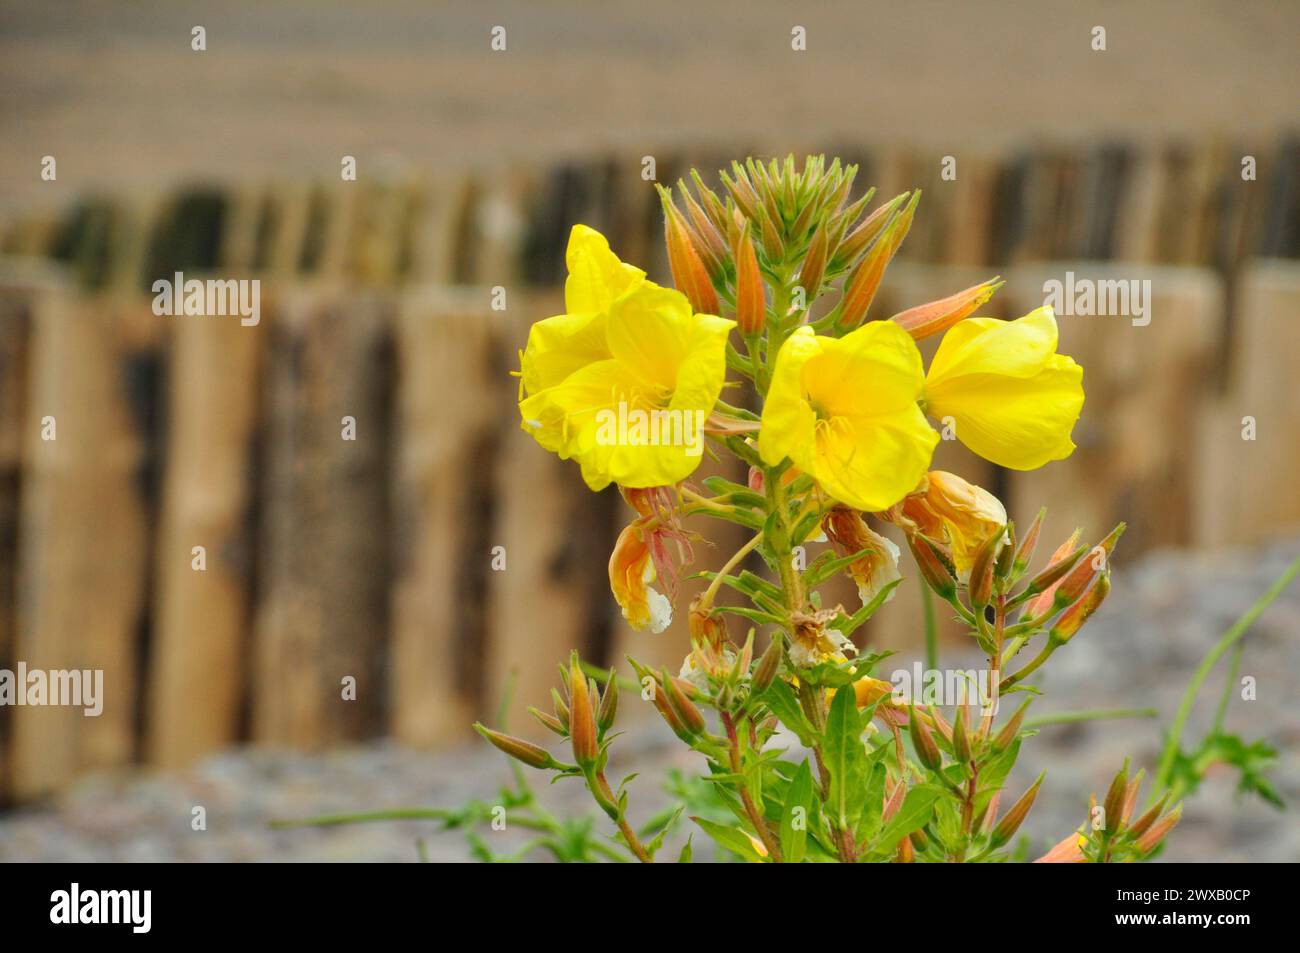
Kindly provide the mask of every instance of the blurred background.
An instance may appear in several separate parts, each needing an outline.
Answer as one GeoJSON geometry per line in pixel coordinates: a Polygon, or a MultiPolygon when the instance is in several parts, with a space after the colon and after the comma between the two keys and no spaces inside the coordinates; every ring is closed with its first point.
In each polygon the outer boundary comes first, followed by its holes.
{"type": "MultiPolygon", "coordinates": [[[[1119,317],[1061,317],[1061,349],[1083,363],[1088,397],[1072,457],[1033,474],[1004,473],[945,442],[936,463],[996,492],[1022,525],[1046,502],[1051,546],[1079,525],[1091,540],[1127,519],[1111,598],[1072,667],[1063,656],[1043,709],[1155,706],[1166,724],[1198,658],[1300,550],[1300,152],[1295,4],[1166,3],[792,4],[473,3],[33,2],[0,1],[0,667],[103,669],[104,713],[0,706],[0,858],[411,858],[412,830],[268,834],[267,817],[448,800],[492,790],[500,764],[471,743],[470,723],[504,708],[521,734],[526,704],[543,704],[570,647],[608,665],[629,653],[675,669],[688,648],[683,624],[656,638],[629,632],[608,593],[604,563],[630,512],[614,492],[596,495],[518,430],[513,370],[531,322],[561,310],[564,242],[577,221],[602,229],[619,255],[668,281],[659,203],[643,170],[670,184],[697,165],[708,180],[733,158],[822,152],[859,165],[858,185],[925,191],[915,222],[872,312],[878,318],[1001,274],[1008,282],[983,313],[1012,318],[1041,305],[1047,279],[1151,280],[1150,324],[1119,317]],[[261,319],[154,316],[149,286],[175,274],[261,280],[261,319]],[[212,837],[190,838],[190,806],[210,804],[212,837]]],[[[1142,720],[1047,729],[1034,769],[1061,776],[1059,814],[1035,812],[1034,843],[1059,840],[1129,752],[1147,764],[1158,750],[1160,724],[1142,720]]],[[[1230,723],[1282,750],[1279,790],[1298,795],[1296,691],[1300,598],[1291,592],[1260,618],[1241,663],[1260,683],[1259,700],[1233,707],[1230,723]]],[[[1228,781],[1186,820],[1181,860],[1300,857],[1297,823],[1254,800],[1235,805],[1228,781]]],[[[916,652],[923,618],[916,588],[908,585],[864,631],[868,644],[916,652]]],[[[634,740],[644,759],[668,758],[649,722],[634,740]]],[[[700,569],[728,554],[725,533],[700,569]]]]}

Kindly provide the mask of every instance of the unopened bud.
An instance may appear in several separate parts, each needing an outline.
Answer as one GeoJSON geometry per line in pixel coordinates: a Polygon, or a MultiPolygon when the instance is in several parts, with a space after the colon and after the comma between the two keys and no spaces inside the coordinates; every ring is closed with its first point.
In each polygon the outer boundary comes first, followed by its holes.
{"type": "Polygon", "coordinates": [[[844,238],[834,256],[834,265],[839,266],[850,264],[877,238],[885,227],[892,219],[899,208],[908,200],[910,193],[904,192],[878,208],[844,238]]]}
{"type": "Polygon", "coordinates": [[[1106,833],[1113,835],[1123,828],[1123,810],[1128,787],[1128,761],[1124,766],[1115,776],[1103,802],[1104,820],[1106,833]]]}
{"type": "Polygon", "coordinates": [[[706,727],[703,715],[698,708],[686,697],[677,681],[664,672],[662,676],[662,683],[669,707],[684,730],[693,740],[703,733],[706,727]]]}
{"type": "Polygon", "coordinates": [[[952,747],[955,760],[965,763],[971,760],[972,753],[966,725],[967,715],[967,705],[963,703],[957,706],[952,727],[952,747]]]}
{"type": "Polygon", "coordinates": [[[1063,644],[1069,641],[1102,603],[1110,591],[1109,574],[1103,574],[1097,578],[1092,587],[1082,598],[1061,615],[1049,632],[1049,639],[1054,642],[1063,644]]]}
{"type": "Polygon", "coordinates": [[[909,727],[909,732],[918,759],[925,768],[937,771],[942,765],[942,755],[929,730],[923,723],[916,708],[910,710],[909,727]]]}
{"type": "Polygon", "coordinates": [[[1025,533],[1015,556],[1012,568],[1013,574],[1018,575],[1026,570],[1036,549],[1047,510],[1044,506],[1039,511],[1029,528],[1025,533]]]}
{"type": "Polygon", "coordinates": [[[549,730],[562,737],[567,737],[568,732],[565,726],[561,723],[559,719],[534,707],[529,707],[527,710],[535,719],[549,730]]]}
{"type": "Polygon", "coordinates": [[[675,286],[687,297],[696,313],[713,315],[718,313],[719,306],[718,298],[711,279],[692,239],[685,221],[673,202],[671,192],[658,185],[665,218],[665,239],[669,263],[675,286]]]}
{"type": "Polygon", "coordinates": [[[1163,811],[1168,801],[1169,794],[1166,793],[1148,810],[1129,826],[1129,833],[1135,838],[1140,838],[1154,823],[1163,811]]]}
{"type": "Polygon", "coordinates": [[[734,253],[736,264],[736,319],[741,333],[747,335],[760,333],[763,329],[766,315],[765,289],[756,254],[750,236],[750,228],[747,222],[741,229],[734,253]]]}
{"type": "Polygon", "coordinates": [[[1025,701],[994,739],[993,745],[996,750],[1001,751],[1008,747],[1018,736],[1028,708],[1032,702],[1032,698],[1025,701]]]}
{"type": "Polygon", "coordinates": [[[1032,806],[1045,775],[1045,771],[1010,809],[1002,819],[996,825],[991,836],[991,843],[995,846],[1000,846],[1008,842],[1014,835],[1024,821],[1032,806]]]}
{"type": "Polygon", "coordinates": [[[1138,850],[1145,854],[1154,850],[1177,824],[1181,818],[1182,808],[1181,804],[1153,825],[1143,835],[1139,837],[1135,843],[1138,850]]]}
{"type": "Polygon", "coordinates": [[[829,249],[828,223],[823,223],[816,231],[809,245],[799,276],[799,283],[804,290],[806,303],[809,307],[819,294],[825,274],[829,249]]]}
{"type": "Polygon", "coordinates": [[[607,683],[601,698],[597,716],[597,723],[599,730],[602,735],[610,729],[615,721],[618,705],[619,689],[616,669],[610,669],[607,683]]]}
{"type": "Polygon", "coordinates": [[[751,684],[751,690],[756,693],[762,692],[770,686],[778,674],[783,658],[783,644],[780,636],[774,636],[765,652],[761,657],[754,671],[751,684]]]}
{"type": "Polygon", "coordinates": [[[996,556],[1005,543],[1006,526],[998,526],[977,552],[972,565],[968,592],[972,609],[980,611],[991,601],[996,556]]]}
{"type": "Polygon", "coordinates": [[[848,281],[844,291],[838,323],[841,328],[850,329],[858,327],[865,319],[885,271],[909,230],[920,193],[919,189],[904,208],[887,225],[877,241],[871,246],[848,281]]]}
{"type": "Polygon", "coordinates": [[[579,765],[585,768],[595,763],[599,754],[596,722],[587,679],[581,669],[576,652],[571,656],[570,669],[570,738],[575,759],[579,765]]]}
{"type": "Polygon", "coordinates": [[[560,694],[556,689],[552,688],[551,692],[553,703],[553,708],[557,719],[567,732],[570,722],[570,713],[569,708],[560,694]]]}
{"type": "Polygon", "coordinates": [[[1094,579],[1108,571],[1110,555],[1127,525],[1121,522],[1104,540],[1090,551],[1086,558],[1069,573],[1060,583],[1055,592],[1053,603],[1054,610],[1059,610],[1076,602],[1088,588],[1094,579]]]}
{"type": "Polygon", "coordinates": [[[922,535],[916,534],[908,537],[908,544],[923,579],[942,599],[949,600],[955,595],[957,587],[957,577],[954,564],[941,545],[922,535]]]}
{"type": "Polygon", "coordinates": [[[893,316],[890,320],[906,329],[914,340],[921,340],[946,331],[982,307],[1004,283],[1000,278],[995,278],[945,298],[910,308],[893,316]]]}
{"type": "Polygon", "coordinates": [[[559,765],[548,752],[537,745],[487,728],[477,721],[473,727],[487,740],[497,748],[511,757],[531,767],[542,769],[559,765]]]}

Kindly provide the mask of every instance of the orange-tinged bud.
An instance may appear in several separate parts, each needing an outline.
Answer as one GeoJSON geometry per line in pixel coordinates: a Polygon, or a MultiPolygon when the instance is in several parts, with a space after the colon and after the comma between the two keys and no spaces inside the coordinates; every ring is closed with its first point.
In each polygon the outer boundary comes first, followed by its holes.
{"type": "Polygon", "coordinates": [[[910,192],[904,192],[877,209],[844,238],[834,256],[836,266],[851,263],[876,239],[898,210],[909,197],[910,192]]]}
{"type": "Polygon", "coordinates": [[[900,863],[913,863],[915,858],[914,851],[910,836],[905,836],[900,840],[895,862],[900,863]]]}
{"type": "Polygon", "coordinates": [[[1006,541],[1006,526],[997,526],[976,553],[971,569],[968,592],[972,609],[981,610],[990,602],[992,595],[994,572],[996,557],[1006,541]]]}
{"type": "Polygon", "coordinates": [[[918,535],[908,538],[908,543],[920,573],[925,581],[942,599],[949,600],[955,595],[957,586],[956,571],[951,559],[940,545],[927,537],[918,535]]]}
{"type": "Polygon", "coordinates": [[[1141,784],[1145,775],[1145,769],[1141,769],[1129,783],[1124,799],[1122,813],[1122,819],[1126,824],[1131,817],[1135,808],[1141,784]]]}
{"type": "Polygon", "coordinates": [[[1091,589],[1077,602],[1064,613],[1051,628],[1048,636],[1051,641],[1062,644],[1068,642],[1102,603],[1110,591],[1109,575],[1103,574],[1097,578],[1091,589]]]}
{"type": "Polygon", "coordinates": [[[763,329],[766,316],[764,285],[755,250],[751,241],[749,224],[747,222],[741,229],[734,254],[737,272],[736,281],[736,319],[741,333],[747,335],[760,333],[763,329]]]}
{"type": "Polygon", "coordinates": [[[575,759],[579,765],[585,768],[595,763],[598,757],[597,727],[587,679],[581,669],[576,652],[571,656],[570,667],[570,738],[575,759]]]}
{"type": "Polygon", "coordinates": [[[662,677],[662,682],[669,707],[682,727],[692,739],[702,734],[706,726],[703,714],[684,694],[678,681],[664,673],[662,677]]]}
{"type": "Polygon", "coordinates": [[[1012,838],[1023,822],[1032,807],[1037,794],[1045,775],[1043,772],[1034,783],[1008,811],[995,827],[991,836],[991,843],[996,846],[1000,846],[1006,843],[1012,838]]]}
{"type": "Polygon", "coordinates": [[[1124,767],[1115,776],[1103,802],[1105,832],[1113,835],[1122,829],[1124,818],[1124,805],[1128,788],[1128,764],[1126,760],[1124,767]]]}
{"type": "Polygon", "coordinates": [[[602,735],[611,728],[615,720],[618,704],[619,690],[616,670],[612,668],[609,672],[608,679],[597,713],[597,722],[599,730],[602,735]]]}
{"type": "Polygon", "coordinates": [[[1158,802],[1131,824],[1129,828],[1130,834],[1135,838],[1141,837],[1154,823],[1163,811],[1167,803],[1169,795],[1167,793],[1160,798],[1158,802]]]}
{"type": "Polygon", "coordinates": [[[909,230],[920,194],[919,189],[906,206],[887,225],[876,242],[871,246],[847,283],[841,304],[838,325],[842,328],[850,330],[860,325],[865,319],[885,271],[909,230]]]}
{"type": "Polygon", "coordinates": [[[956,709],[951,731],[951,739],[954,758],[960,762],[967,762],[971,760],[972,754],[966,723],[967,719],[967,705],[959,704],[956,709]]]}
{"type": "Polygon", "coordinates": [[[1095,578],[1107,572],[1109,565],[1109,558],[1126,526],[1122,521],[1101,543],[1090,551],[1084,560],[1075,567],[1057,586],[1053,600],[1053,610],[1058,610],[1075,602],[1081,597],[1095,578]]]}
{"type": "Polygon", "coordinates": [[[928,728],[924,725],[917,710],[913,707],[910,712],[909,725],[909,731],[917,757],[923,766],[932,770],[938,770],[942,765],[942,755],[928,728]]]}
{"type": "Polygon", "coordinates": [[[696,248],[684,219],[674,203],[670,191],[658,185],[665,216],[665,238],[670,268],[672,272],[675,286],[685,295],[697,313],[716,315],[719,309],[718,298],[711,279],[696,248]]]}
{"type": "Polygon", "coordinates": [[[546,750],[532,743],[487,728],[480,723],[475,723],[473,727],[487,740],[501,751],[524,764],[535,768],[542,769],[559,765],[546,750]]]}
{"type": "Polygon", "coordinates": [[[1027,568],[1035,552],[1047,510],[1043,506],[1038,513],[1023,537],[1016,553],[1012,568],[1012,572],[1017,576],[1027,568]]]}
{"type": "Polygon", "coordinates": [[[693,229],[693,235],[696,240],[696,248],[713,278],[718,281],[726,277],[725,264],[730,256],[729,250],[721,233],[709,215],[690,192],[685,184],[679,181],[679,185],[693,229]]]}
{"type": "Polygon", "coordinates": [[[820,292],[825,274],[829,249],[829,233],[827,224],[823,223],[816,231],[809,245],[799,276],[799,284],[804,290],[806,306],[810,307],[820,292]]]}
{"type": "Polygon", "coordinates": [[[987,281],[944,298],[908,309],[895,315],[890,319],[904,328],[917,341],[946,331],[956,324],[973,314],[988,301],[991,297],[1004,283],[999,277],[987,281]]]}
{"type": "Polygon", "coordinates": [[[1181,818],[1182,808],[1181,804],[1153,825],[1135,842],[1135,846],[1144,854],[1154,850],[1177,824],[1181,818]]]}
{"type": "Polygon", "coordinates": [[[1083,851],[1088,842],[1087,837],[1080,833],[1073,832],[1057,844],[1043,856],[1035,860],[1034,863],[1085,863],[1087,859],[1083,851]]]}
{"type": "Polygon", "coordinates": [[[751,690],[756,693],[762,692],[771,685],[779,672],[783,657],[783,646],[780,636],[772,637],[771,643],[761,657],[752,677],[751,690]]]}
{"type": "Polygon", "coordinates": [[[566,727],[562,724],[558,718],[543,712],[534,707],[529,707],[527,710],[538,722],[556,734],[562,737],[567,737],[568,733],[566,727]]]}
{"type": "Polygon", "coordinates": [[[555,716],[567,732],[570,722],[570,713],[569,708],[562,696],[556,689],[552,688],[551,692],[555,716]]]}
{"type": "Polygon", "coordinates": [[[1031,600],[1026,607],[1024,615],[1028,617],[1037,617],[1049,612],[1052,606],[1057,586],[1062,578],[1072,569],[1087,550],[1087,547],[1076,547],[1081,530],[1076,529],[1072,535],[1055,551],[1048,564],[1026,587],[1025,592],[1039,595],[1031,600]]]}
{"type": "Polygon", "coordinates": [[[993,744],[994,748],[1000,751],[1008,747],[1018,736],[1028,708],[1032,702],[1032,698],[1024,702],[995,738],[993,744]]]}

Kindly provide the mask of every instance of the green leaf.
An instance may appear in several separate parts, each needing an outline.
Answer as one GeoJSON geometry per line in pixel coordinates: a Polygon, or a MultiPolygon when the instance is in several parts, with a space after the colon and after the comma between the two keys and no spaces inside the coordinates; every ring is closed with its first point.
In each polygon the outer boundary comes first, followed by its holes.
{"type": "Polygon", "coordinates": [[[750,862],[763,862],[764,858],[756,851],[748,835],[742,830],[713,822],[694,815],[692,819],[718,845],[750,862]]]}
{"type": "Polygon", "coordinates": [[[851,689],[836,690],[828,715],[823,740],[823,754],[830,777],[827,808],[838,829],[851,829],[860,815],[865,791],[866,751],[861,739],[862,727],[857,710],[855,694],[851,689]]]}
{"type": "Polygon", "coordinates": [[[870,547],[848,556],[836,557],[833,551],[828,551],[819,556],[807,569],[804,576],[804,581],[807,588],[811,589],[837,574],[839,571],[858,559],[874,551],[870,547]]]}
{"type": "Polygon", "coordinates": [[[737,615],[750,621],[759,624],[781,625],[784,621],[775,615],[756,609],[738,606],[722,605],[716,605],[716,611],[725,612],[737,615]]]}
{"type": "Polygon", "coordinates": [[[811,746],[816,734],[815,730],[808,720],[797,697],[789,684],[778,678],[759,696],[759,700],[775,714],[784,726],[795,733],[805,747],[811,746]]]}
{"type": "Polygon", "coordinates": [[[1022,740],[1018,738],[979,767],[979,785],[974,804],[976,815],[983,811],[994,794],[1003,787],[1005,781],[1017,759],[1022,740]]]}
{"type": "Polygon", "coordinates": [[[691,863],[693,858],[693,853],[692,842],[693,834],[688,836],[688,840],[683,846],[678,858],[678,863],[691,863]]]}
{"type": "Polygon", "coordinates": [[[907,794],[898,812],[884,827],[872,847],[872,853],[888,855],[894,851],[903,837],[919,829],[929,822],[934,808],[934,803],[941,793],[937,790],[927,786],[919,786],[911,789],[907,794]]]}
{"type": "Polygon", "coordinates": [[[870,618],[884,603],[894,589],[901,583],[902,579],[896,579],[887,584],[868,602],[850,616],[842,616],[834,625],[844,636],[848,637],[870,618]]]}
{"type": "Polygon", "coordinates": [[[787,792],[781,816],[780,843],[784,861],[788,863],[801,863],[806,851],[808,827],[812,822],[813,777],[806,758],[801,764],[787,792]],[[796,828],[795,821],[798,817],[801,821],[801,826],[796,828]]]}

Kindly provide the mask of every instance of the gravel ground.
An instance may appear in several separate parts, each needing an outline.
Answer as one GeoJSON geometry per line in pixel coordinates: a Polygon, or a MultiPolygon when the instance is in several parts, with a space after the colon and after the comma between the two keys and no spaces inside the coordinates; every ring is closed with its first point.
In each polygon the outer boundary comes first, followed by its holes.
{"type": "MultiPolygon", "coordinates": [[[[214,757],[185,773],[93,778],[73,788],[57,801],[0,818],[0,861],[415,861],[420,838],[432,859],[454,861],[469,858],[461,833],[434,833],[427,822],[397,822],[316,829],[268,830],[268,820],[393,807],[453,806],[475,796],[489,799],[507,775],[499,757],[482,745],[436,755],[380,744],[319,755],[248,749],[214,757]],[[192,808],[206,808],[207,831],[191,831],[192,808]]],[[[1037,714],[1091,707],[1153,707],[1172,715],[1187,679],[1208,646],[1300,552],[1298,540],[1258,552],[1215,555],[1156,554],[1116,575],[1116,587],[1104,610],[1052,669],[1037,714]]],[[[1159,730],[1154,721],[1123,721],[1047,728],[1030,744],[1011,787],[1017,794],[1041,768],[1049,777],[1025,829],[1038,848],[1056,841],[1083,818],[1088,791],[1102,792],[1127,753],[1149,770],[1158,754],[1159,730]]],[[[1233,703],[1226,725],[1248,738],[1266,737],[1282,754],[1273,781],[1289,805],[1300,801],[1300,722],[1293,701],[1300,664],[1300,586],[1293,586],[1260,618],[1248,636],[1241,672],[1258,680],[1258,700],[1233,703]]],[[[1254,799],[1237,799],[1232,777],[1213,777],[1187,804],[1184,819],[1163,858],[1169,861],[1300,861],[1300,820],[1254,799]]],[[[633,787],[633,812],[642,817],[666,803],[651,781],[669,764],[691,769],[693,756],[677,751],[657,725],[642,723],[620,743],[624,768],[643,772],[633,787]]],[[[580,787],[565,783],[541,792],[552,807],[587,810],[580,787]]],[[[1212,715],[1222,679],[1212,677],[1186,737],[1193,738],[1212,715]]],[[[526,835],[510,831],[486,834],[495,849],[507,851],[526,835]]]]}

